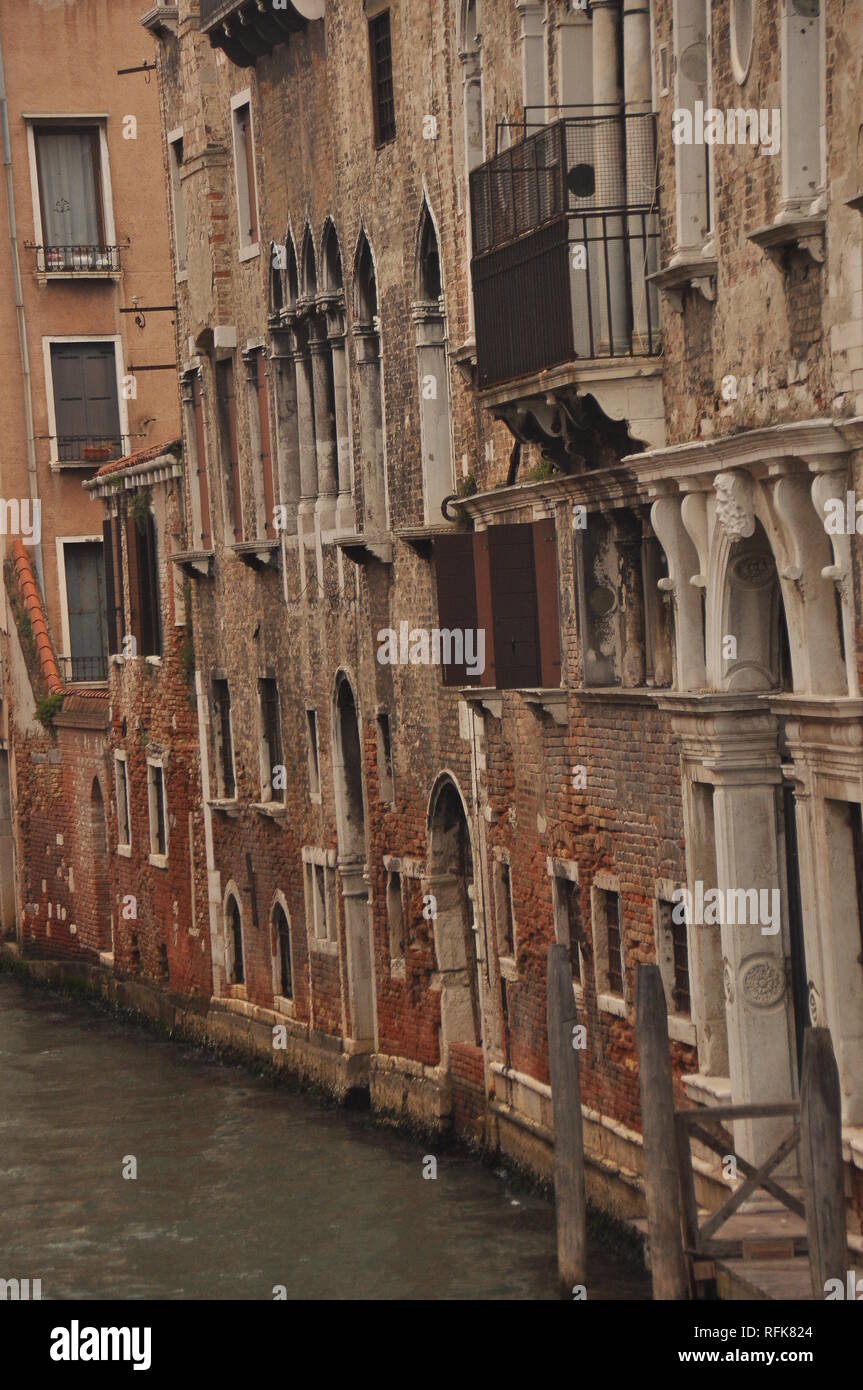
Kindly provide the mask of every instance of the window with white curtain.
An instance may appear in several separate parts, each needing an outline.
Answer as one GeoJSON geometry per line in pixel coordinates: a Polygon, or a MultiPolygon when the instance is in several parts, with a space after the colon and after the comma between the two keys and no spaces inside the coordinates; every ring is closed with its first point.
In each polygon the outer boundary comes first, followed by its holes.
{"type": "Polygon", "coordinates": [[[104,211],[102,204],[102,184],[99,128],[95,126],[67,127],[36,127],[34,133],[43,243],[46,248],[99,248],[105,245],[104,211]]]}

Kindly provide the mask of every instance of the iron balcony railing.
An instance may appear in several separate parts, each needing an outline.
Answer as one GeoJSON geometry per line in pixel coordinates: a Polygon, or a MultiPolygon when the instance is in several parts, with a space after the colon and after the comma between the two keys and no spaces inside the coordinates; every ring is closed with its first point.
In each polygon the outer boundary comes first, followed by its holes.
{"type": "Polygon", "coordinates": [[[65,683],[95,683],[106,682],[108,678],[107,656],[103,653],[98,655],[76,656],[76,655],[60,657],[60,665],[65,683]]]}
{"type": "Polygon", "coordinates": [[[109,436],[83,435],[71,435],[64,434],[56,436],[58,462],[70,462],[90,464],[96,466],[123,457],[123,439],[121,435],[109,436]]]}
{"type": "Polygon", "coordinates": [[[116,246],[92,245],[67,245],[51,246],[37,245],[33,248],[36,252],[37,272],[46,274],[57,273],[120,272],[120,248],[116,246]]]}
{"type": "Polygon", "coordinates": [[[473,252],[472,265],[479,385],[491,386],[580,358],[656,355],[660,350],[658,293],[646,278],[658,267],[659,235],[653,115],[595,114],[562,118],[536,131],[472,172],[470,182],[473,252]]]}

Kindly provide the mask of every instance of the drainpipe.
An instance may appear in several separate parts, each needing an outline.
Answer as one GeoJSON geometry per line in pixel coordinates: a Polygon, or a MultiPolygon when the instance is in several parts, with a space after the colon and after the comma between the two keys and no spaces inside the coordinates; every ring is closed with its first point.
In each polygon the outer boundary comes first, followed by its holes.
{"type": "MultiPolygon", "coordinates": [[[[25,411],[27,464],[31,505],[31,524],[35,525],[35,517],[39,499],[32,400],[31,378],[24,306],[18,254],[18,247],[8,115],[8,108],[2,47],[0,39],[0,121],[9,229],[10,253],[14,292],[25,411]]],[[[34,566],[43,596],[45,592],[41,540],[33,548],[34,566]]]]}

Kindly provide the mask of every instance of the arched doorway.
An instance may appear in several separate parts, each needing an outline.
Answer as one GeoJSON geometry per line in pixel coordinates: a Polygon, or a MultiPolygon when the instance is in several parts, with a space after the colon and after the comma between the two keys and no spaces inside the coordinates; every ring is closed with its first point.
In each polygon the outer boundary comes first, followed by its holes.
{"type": "Polygon", "coordinates": [[[455,783],[447,774],[437,782],[430,803],[428,825],[427,891],[435,898],[434,932],[436,961],[441,980],[441,1057],[446,1062],[449,1044],[455,1042],[482,1046],[482,1023],[479,978],[479,957],[474,905],[474,861],[465,807],[455,783]]]}
{"type": "Polygon", "coordinates": [[[225,950],[226,984],[231,985],[243,985],[245,981],[244,958],[241,908],[234,893],[229,891],[226,899],[225,910],[225,950]]]}
{"type": "Polygon", "coordinates": [[[94,777],[91,788],[90,808],[91,826],[91,842],[94,884],[94,947],[101,952],[113,949],[113,921],[110,908],[108,864],[108,845],[104,801],[98,777],[94,777]]]}
{"type": "Polygon", "coordinates": [[[347,677],[341,672],[336,681],[333,710],[334,777],[339,858],[338,864],[344,908],[350,1009],[349,1026],[353,1038],[358,1041],[371,1041],[374,1037],[374,1010],[372,960],[372,942],[366,876],[366,842],[360,728],[353,690],[347,677]]]}

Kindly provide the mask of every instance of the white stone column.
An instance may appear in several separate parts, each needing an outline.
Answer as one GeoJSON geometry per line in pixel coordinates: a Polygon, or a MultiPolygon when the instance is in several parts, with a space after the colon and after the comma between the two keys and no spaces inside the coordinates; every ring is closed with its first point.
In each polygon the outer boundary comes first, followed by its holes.
{"type": "MultiPolygon", "coordinates": [[[[595,202],[600,207],[620,204],[625,182],[621,120],[621,92],[618,84],[619,0],[594,0],[591,8],[593,31],[593,89],[594,115],[601,118],[594,127],[595,202]]],[[[590,235],[601,235],[604,226],[609,239],[606,251],[599,242],[590,247],[590,262],[596,269],[591,285],[594,302],[594,324],[599,326],[597,350],[600,355],[624,351],[628,345],[626,298],[626,270],[623,239],[625,223],[621,216],[588,219],[590,235]]]]}

